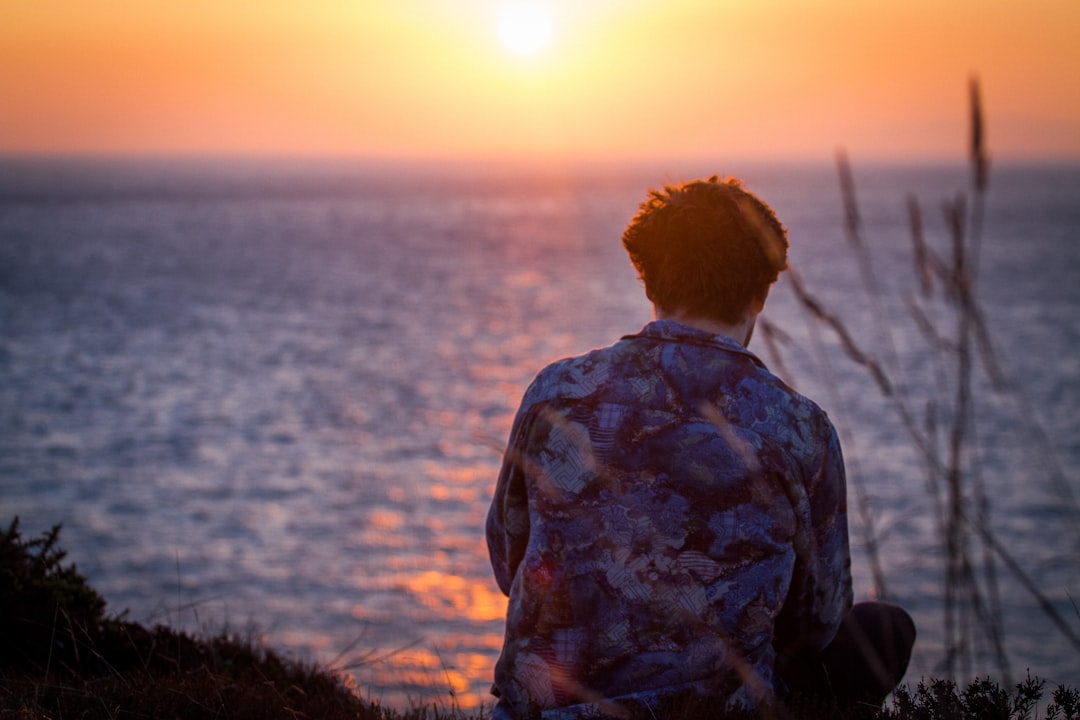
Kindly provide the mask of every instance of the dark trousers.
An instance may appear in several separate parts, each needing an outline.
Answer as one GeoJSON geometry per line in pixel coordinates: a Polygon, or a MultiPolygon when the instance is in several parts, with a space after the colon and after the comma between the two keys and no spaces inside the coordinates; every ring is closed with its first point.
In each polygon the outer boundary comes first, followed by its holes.
{"type": "Polygon", "coordinates": [[[834,700],[842,704],[863,703],[880,706],[886,697],[902,680],[907,668],[916,636],[915,625],[908,613],[896,605],[878,602],[857,603],[846,616],[831,643],[820,654],[790,653],[777,659],[777,672],[792,694],[834,700]]]}

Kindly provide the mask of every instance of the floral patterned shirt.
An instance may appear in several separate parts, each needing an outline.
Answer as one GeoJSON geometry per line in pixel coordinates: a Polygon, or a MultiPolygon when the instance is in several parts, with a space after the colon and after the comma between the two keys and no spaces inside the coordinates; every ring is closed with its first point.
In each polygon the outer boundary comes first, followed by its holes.
{"type": "Polygon", "coordinates": [[[754,355],[733,340],[662,319],[611,346],[551,364],[530,385],[517,414],[487,520],[487,541],[496,581],[509,598],[504,647],[494,673],[499,715],[525,716],[532,712],[623,696],[648,697],[672,688],[690,688],[732,705],[750,706],[774,692],[773,666],[777,652],[796,639],[818,651],[831,640],[852,599],[843,463],[836,434],[824,411],[774,377],[754,355]]]}

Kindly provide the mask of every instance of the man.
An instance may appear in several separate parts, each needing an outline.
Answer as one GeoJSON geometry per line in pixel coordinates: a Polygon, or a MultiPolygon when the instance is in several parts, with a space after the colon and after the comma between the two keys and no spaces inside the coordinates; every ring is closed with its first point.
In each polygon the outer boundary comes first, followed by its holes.
{"type": "Polygon", "coordinates": [[[794,688],[880,702],[902,677],[915,635],[909,617],[896,607],[877,605],[853,614],[843,463],[836,433],[823,410],[772,375],[746,347],[771,286],[786,265],[787,234],[771,209],[734,180],[712,178],[652,192],[623,235],[623,242],[653,304],[656,320],[611,346],[551,364],[531,383],[517,413],[487,522],[487,539],[496,581],[509,598],[504,648],[495,670],[496,717],[521,717],[556,708],[551,717],[571,717],[643,704],[651,708],[668,698],[690,694],[730,707],[754,707],[794,688]],[[840,691],[839,676],[866,667],[883,671],[840,691]]]}

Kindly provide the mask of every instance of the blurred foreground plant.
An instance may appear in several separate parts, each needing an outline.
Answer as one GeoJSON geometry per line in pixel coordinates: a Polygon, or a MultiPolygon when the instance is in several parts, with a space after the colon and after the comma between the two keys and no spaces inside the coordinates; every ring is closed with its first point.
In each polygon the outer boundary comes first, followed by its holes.
{"type": "Polygon", "coordinates": [[[226,632],[210,638],[198,638],[160,626],[151,629],[105,614],[106,603],[73,565],[64,566],[65,552],[58,548],[59,525],[35,539],[22,539],[17,518],[0,535],[0,716],[25,718],[106,717],[281,719],[302,717],[377,720],[386,718],[435,717],[425,709],[405,716],[359,699],[336,675],[308,665],[287,660],[251,639],[238,638],[226,632]]]}
{"type": "MultiPolygon", "coordinates": [[[[864,237],[850,164],[842,151],[837,158],[845,219],[845,233],[868,301],[866,305],[884,342],[880,355],[862,346],[841,315],[814,296],[794,269],[788,271],[795,296],[811,320],[812,333],[824,327],[848,359],[864,370],[899,420],[923,464],[944,554],[944,656],[940,667],[948,679],[961,669],[969,676],[980,643],[986,642],[1007,684],[1010,673],[998,596],[998,565],[1004,565],[1073,647],[1080,651],[1080,632],[1068,623],[991,528],[988,516],[989,504],[975,453],[974,421],[976,410],[974,383],[980,369],[993,392],[1012,391],[1018,401],[1024,427],[1040,450],[1042,469],[1063,495],[1070,511],[1079,514],[1069,486],[1030,407],[1008,381],[999,364],[976,290],[989,171],[979,85],[970,81],[970,133],[971,201],[963,193],[943,203],[942,210],[948,235],[946,252],[939,251],[925,239],[922,208],[913,197],[907,201],[917,294],[905,293],[902,300],[923,344],[935,380],[918,384],[907,382],[893,342],[891,322],[881,306],[882,289],[874,273],[871,255],[864,237]]],[[[852,487],[877,596],[885,600],[888,596],[873,513],[860,478],[853,472],[852,487]]],[[[777,366],[783,367],[779,344],[787,335],[766,321],[762,329],[777,366]]]]}

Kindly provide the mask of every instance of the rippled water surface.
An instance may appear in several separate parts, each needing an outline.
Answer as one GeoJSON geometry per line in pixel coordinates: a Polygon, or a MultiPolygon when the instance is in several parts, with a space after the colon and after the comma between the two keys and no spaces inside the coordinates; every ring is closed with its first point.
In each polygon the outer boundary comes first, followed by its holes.
{"type": "MultiPolygon", "coordinates": [[[[697,175],[690,169],[580,171],[365,167],[339,164],[8,161],[0,162],[0,511],[31,535],[63,522],[62,545],[116,612],[128,608],[131,619],[193,628],[253,628],[276,647],[349,670],[362,690],[393,703],[432,699],[465,707],[484,702],[501,641],[504,600],[490,576],[481,529],[513,411],[533,373],[550,360],[610,342],[648,322],[650,310],[617,240],[648,186],[697,175]]],[[[994,178],[979,261],[981,300],[1012,389],[994,393],[977,377],[975,463],[994,531],[1075,633],[1080,635],[1080,536],[1077,507],[1080,436],[1080,169],[1003,167],[994,178]]],[[[844,235],[839,194],[830,167],[752,167],[734,170],[773,204],[792,234],[792,262],[814,292],[846,318],[852,332],[879,355],[916,404],[940,394],[925,385],[943,372],[908,319],[903,297],[914,292],[907,239],[905,197],[912,191],[925,206],[931,241],[949,252],[936,212],[940,199],[966,189],[963,169],[855,167],[867,243],[872,246],[878,295],[866,296],[844,235]]],[[[867,374],[838,355],[828,331],[809,322],[782,280],[765,311],[783,347],[779,357],[754,344],[773,369],[825,406],[845,437],[851,484],[865,494],[890,597],[911,608],[922,630],[910,677],[933,673],[942,659],[942,546],[924,471],[901,424],[867,374]]],[[[995,563],[1011,670],[1080,684],[1080,654],[1000,559],[995,563]]],[[[857,597],[873,594],[864,524],[852,523],[857,597]]]]}

